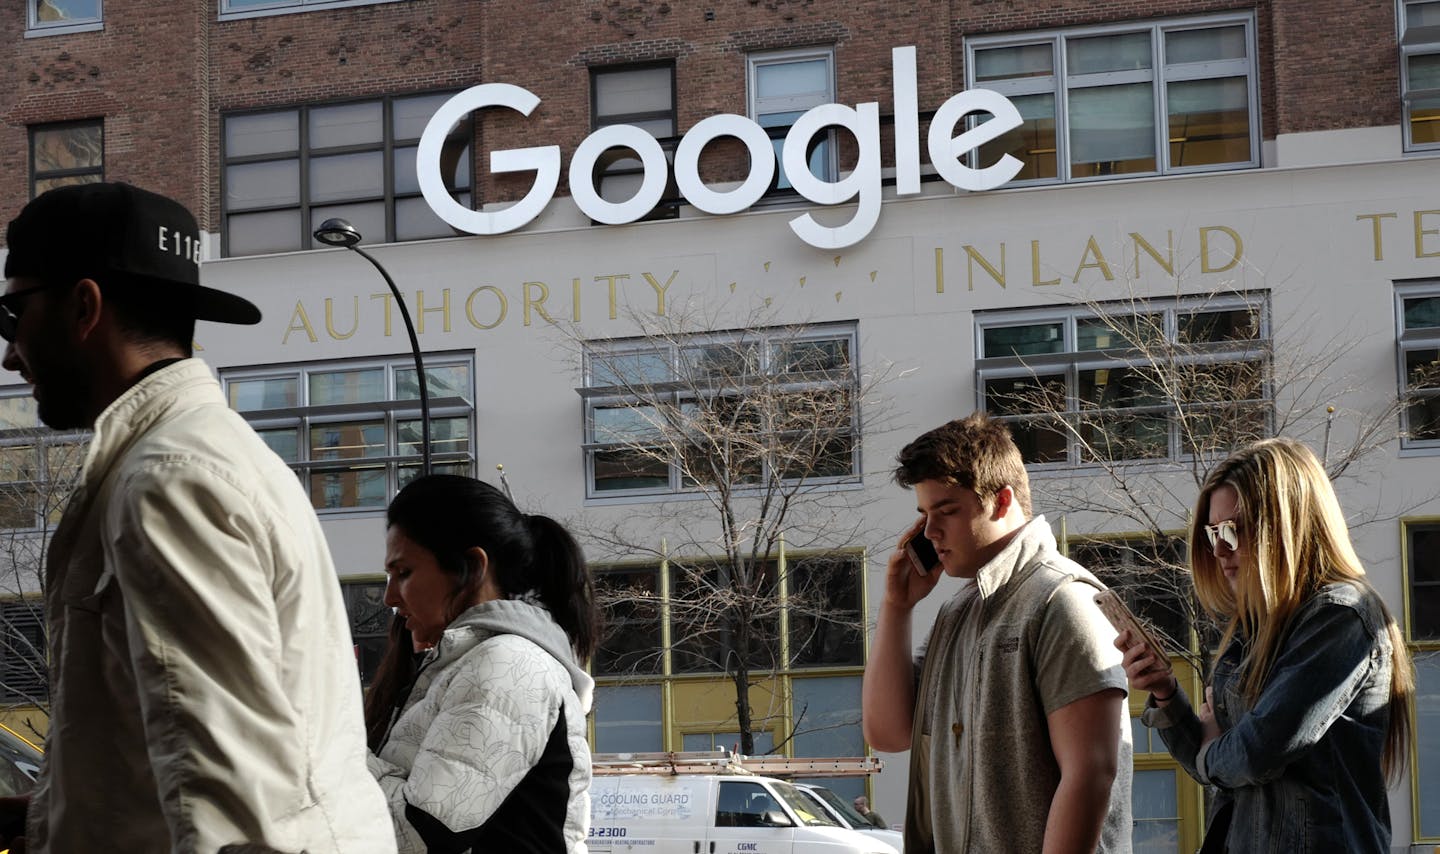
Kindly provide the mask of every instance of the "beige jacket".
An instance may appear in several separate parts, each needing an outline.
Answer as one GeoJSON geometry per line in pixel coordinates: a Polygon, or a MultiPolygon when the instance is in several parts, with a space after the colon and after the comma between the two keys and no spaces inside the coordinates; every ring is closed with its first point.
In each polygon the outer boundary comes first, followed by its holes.
{"type": "Polygon", "coordinates": [[[52,715],[45,760],[29,814],[28,850],[42,854],[89,852],[215,852],[227,843],[260,842],[286,852],[392,854],[395,844],[383,796],[367,771],[360,688],[348,624],[333,566],[315,514],[292,472],[227,405],[206,364],[191,358],[163,368],[128,390],[99,416],[80,478],[47,556],[46,593],[52,684],[52,715]]]}

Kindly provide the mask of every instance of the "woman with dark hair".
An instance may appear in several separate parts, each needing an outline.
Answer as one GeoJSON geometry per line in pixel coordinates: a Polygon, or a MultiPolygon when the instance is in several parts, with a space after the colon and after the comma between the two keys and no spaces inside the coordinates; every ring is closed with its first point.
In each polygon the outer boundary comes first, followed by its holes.
{"type": "Polygon", "coordinates": [[[1126,631],[1117,638],[1131,686],[1151,692],[1142,722],[1157,729],[1172,754],[1197,781],[1215,787],[1203,852],[1389,852],[1391,836],[1386,780],[1399,777],[1409,751],[1413,670],[1400,630],[1360,564],[1330,480],[1313,452],[1295,440],[1277,437],[1252,444],[1220,463],[1205,480],[1191,521],[1190,558],[1198,598],[1209,613],[1223,619],[1225,628],[1204,700],[1196,707],[1171,672],[1168,660],[1126,631]]]}
{"type": "Polygon", "coordinates": [[[590,770],[585,717],[590,708],[593,681],[581,666],[596,644],[598,621],[592,582],[579,545],[563,527],[548,517],[524,514],[499,489],[480,481],[450,474],[417,477],[397,494],[388,511],[385,603],[394,608],[411,640],[392,634],[395,679],[403,678],[404,656],[425,649],[408,688],[396,690],[370,765],[389,801],[400,852],[583,852],[588,823],[590,770]]]}

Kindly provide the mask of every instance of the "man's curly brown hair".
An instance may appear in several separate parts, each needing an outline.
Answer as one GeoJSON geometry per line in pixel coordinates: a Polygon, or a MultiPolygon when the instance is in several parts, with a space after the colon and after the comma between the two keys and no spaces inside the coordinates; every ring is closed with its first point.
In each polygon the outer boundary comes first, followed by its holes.
{"type": "Polygon", "coordinates": [[[1032,515],[1028,477],[1020,451],[1014,443],[1007,425],[975,412],[964,418],[956,419],[925,433],[905,446],[898,454],[894,478],[901,486],[912,487],[921,481],[932,480],[973,489],[983,501],[990,501],[1004,486],[1010,486],[1017,504],[1027,518],[1032,515]]]}

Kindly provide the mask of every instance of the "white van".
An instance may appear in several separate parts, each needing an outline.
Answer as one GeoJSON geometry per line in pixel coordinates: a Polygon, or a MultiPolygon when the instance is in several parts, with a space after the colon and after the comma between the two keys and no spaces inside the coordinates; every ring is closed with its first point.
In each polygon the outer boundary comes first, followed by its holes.
{"type": "Polygon", "coordinates": [[[595,776],[590,787],[591,815],[588,843],[590,854],[626,854],[640,851],[649,854],[883,854],[899,854],[893,846],[840,825],[788,782],[750,775],[696,774],[613,774],[595,776]]]}

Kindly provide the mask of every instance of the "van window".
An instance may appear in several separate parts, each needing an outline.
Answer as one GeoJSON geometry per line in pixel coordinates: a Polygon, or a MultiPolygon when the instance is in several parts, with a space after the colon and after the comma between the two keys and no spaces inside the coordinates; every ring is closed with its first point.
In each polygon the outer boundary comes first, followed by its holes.
{"type": "Polygon", "coordinates": [[[759,783],[733,781],[725,781],[720,784],[715,825],[719,827],[745,827],[752,828],[763,827],[792,826],[791,822],[773,796],[759,783]]]}

